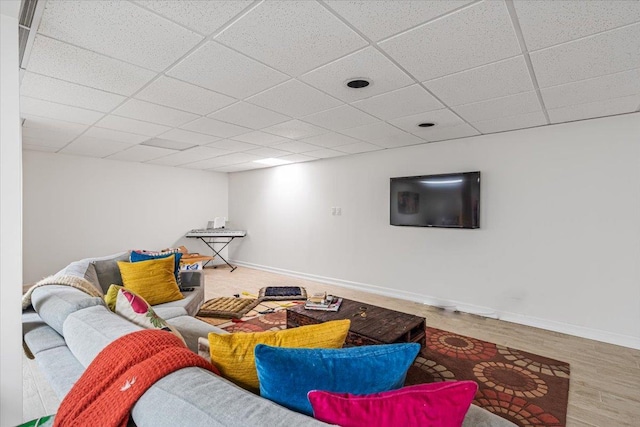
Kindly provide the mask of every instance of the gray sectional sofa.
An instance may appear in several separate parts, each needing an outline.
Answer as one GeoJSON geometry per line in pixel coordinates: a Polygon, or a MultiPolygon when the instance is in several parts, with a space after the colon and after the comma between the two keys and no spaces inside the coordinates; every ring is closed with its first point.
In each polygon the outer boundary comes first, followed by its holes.
{"type": "MultiPolygon", "coordinates": [[[[41,370],[60,399],[64,397],[98,353],[112,341],[124,335],[142,329],[110,311],[101,298],[92,297],[80,290],[68,286],[48,285],[35,289],[32,294],[32,308],[23,313],[23,331],[25,343],[33,354],[41,370]]],[[[269,426],[320,426],[325,424],[307,416],[296,413],[242,389],[222,378],[200,368],[191,367],[179,370],[164,377],[147,390],[133,407],[131,417],[137,426],[171,427],[182,426],[269,426]]],[[[197,353],[197,340],[212,331],[221,333],[225,332],[193,317],[204,300],[204,286],[195,286],[193,291],[185,293],[185,300],[154,306],[155,311],[182,334],[189,348],[197,353]]],[[[95,261],[101,261],[102,267],[115,260],[126,254],[118,254],[108,257],[86,259],[72,263],[55,276],[72,275],[85,278],[99,289],[106,289],[109,283],[101,283],[95,272],[95,261]]],[[[464,426],[514,426],[509,422],[473,405],[465,418],[464,426]]],[[[202,283],[202,278],[197,272],[183,278],[183,287],[202,283]]]]}

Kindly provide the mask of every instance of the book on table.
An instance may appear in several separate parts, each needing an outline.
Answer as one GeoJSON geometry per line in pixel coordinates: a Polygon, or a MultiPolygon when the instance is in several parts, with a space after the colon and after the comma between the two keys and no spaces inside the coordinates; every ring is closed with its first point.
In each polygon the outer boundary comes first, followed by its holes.
{"type": "Polygon", "coordinates": [[[328,296],[320,302],[315,302],[311,300],[307,300],[304,307],[309,310],[333,311],[336,312],[338,311],[342,302],[342,298],[332,296],[328,296]]]}

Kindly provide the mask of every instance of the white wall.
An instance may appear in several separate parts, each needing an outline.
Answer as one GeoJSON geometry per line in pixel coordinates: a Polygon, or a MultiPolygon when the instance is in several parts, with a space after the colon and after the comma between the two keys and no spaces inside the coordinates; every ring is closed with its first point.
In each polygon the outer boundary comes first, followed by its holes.
{"type": "Polygon", "coordinates": [[[227,174],[203,171],[29,151],[24,151],[24,282],[30,283],[54,273],[72,261],[91,256],[105,255],[129,249],[142,249],[157,250],[184,244],[191,252],[212,253],[200,241],[183,237],[188,230],[203,227],[216,216],[227,216],[228,187],[227,174]]]}
{"type": "Polygon", "coordinates": [[[640,113],[463,139],[229,175],[229,214],[250,234],[232,251],[232,258],[241,263],[308,276],[444,306],[455,306],[464,311],[491,313],[504,319],[640,348],[640,113]],[[389,226],[389,177],[481,170],[481,229],[472,231],[389,226]],[[331,216],[331,206],[342,207],[342,216],[331,216]]]}
{"type": "Polygon", "coordinates": [[[21,182],[21,143],[19,113],[18,17],[20,1],[1,1],[0,6],[0,355],[0,426],[16,425],[22,423],[22,362],[20,301],[22,292],[21,209],[22,205],[21,182]]]}

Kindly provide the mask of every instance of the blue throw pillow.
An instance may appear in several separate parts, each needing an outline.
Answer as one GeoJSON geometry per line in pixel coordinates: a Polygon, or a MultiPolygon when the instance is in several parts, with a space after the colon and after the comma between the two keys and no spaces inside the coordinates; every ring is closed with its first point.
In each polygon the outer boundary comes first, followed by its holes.
{"type": "Polygon", "coordinates": [[[262,344],[257,345],[254,351],[261,396],[297,412],[313,416],[313,411],[306,394],[312,390],[319,390],[342,393],[365,394],[384,392],[402,387],[408,370],[420,350],[420,345],[416,343],[376,345],[336,349],[318,349],[274,347],[262,344]]]}
{"type": "Polygon", "coordinates": [[[180,268],[180,261],[183,254],[179,252],[173,253],[153,254],[149,254],[141,253],[136,251],[132,251],[130,255],[130,262],[135,262],[151,260],[156,259],[166,258],[175,255],[175,265],[174,274],[176,278],[178,285],[180,285],[180,274],[179,276],[180,268]]]}

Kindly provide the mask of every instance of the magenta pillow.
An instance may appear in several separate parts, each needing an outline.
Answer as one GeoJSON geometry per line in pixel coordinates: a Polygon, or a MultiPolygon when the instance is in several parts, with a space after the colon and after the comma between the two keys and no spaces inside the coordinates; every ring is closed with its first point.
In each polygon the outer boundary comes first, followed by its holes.
{"type": "Polygon", "coordinates": [[[321,421],[346,427],[404,426],[417,425],[424,427],[460,427],[478,388],[474,381],[451,381],[416,385],[390,391],[366,395],[355,395],[347,393],[337,393],[315,390],[308,392],[308,398],[312,406],[315,418],[321,421]]]}

